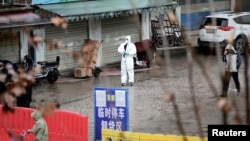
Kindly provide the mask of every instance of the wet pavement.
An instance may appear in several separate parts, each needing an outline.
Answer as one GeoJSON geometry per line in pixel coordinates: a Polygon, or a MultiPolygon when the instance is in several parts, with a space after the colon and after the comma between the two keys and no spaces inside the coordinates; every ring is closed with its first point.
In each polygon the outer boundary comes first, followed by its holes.
{"type": "MultiPolygon", "coordinates": [[[[198,59],[200,59],[205,68],[201,67],[195,61],[193,64],[192,70],[192,75],[189,70],[188,59],[186,55],[178,55],[180,56],[173,57],[157,58],[160,65],[152,65],[151,68],[136,68],[135,75],[135,82],[134,86],[126,86],[129,90],[129,125],[130,131],[150,133],[169,134],[173,134],[177,135],[181,134],[180,127],[177,123],[180,121],[184,129],[185,134],[190,135],[200,136],[197,124],[197,117],[195,116],[194,103],[197,104],[197,110],[200,115],[202,126],[202,132],[206,137],[207,133],[207,124],[222,124],[222,114],[217,105],[219,97],[214,94],[214,91],[220,93],[222,88],[220,77],[224,67],[221,61],[217,60],[216,56],[210,56],[198,55],[198,59]],[[174,100],[167,102],[170,94],[174,95],[174,100]],[[193,89],[190,88],[190,84],[193,84],[193,89]],[[177,115],[178,113],[180,117],[178,121],[177,115]],[[193,100],[193,95],[195,98],[195,102],[193,100]],[[205,72],[208,74],[206,78],[205,72]],[[190,78],[190,74],[193,76],[190,78]]],[[[88,116],[89,120],[89,141],[92,141],[94,137],[94,118],[93,90],[95,86],[110,87],[112,88],[121,87],[120,78],[120,70],[115,68],[108,69],[105,69],[98,78],[94,78],[80,79],[65,77],[60,78],[55,84],[41,84],[33,87],[33,101],[32,105],[36,105],[39,101],[58,101],[61,105],[60,109],[77,112],[88,116]]],[[[240,114],[244,116],[245,110],[245,96],[243,92],[237,96],[234,91],[234,84],[231,80],[228,97],[228,101],[231,103],[233,98],[237,104],[240,114]]],[[[228,116],[228,124],[237,124],[234,120],[234,116],[236,112],[234,106],[228,116]]],[[[242,66],[240,70],[239,77],[243,91],[245,86],[244,81],[244,66],[242,66]]]]}

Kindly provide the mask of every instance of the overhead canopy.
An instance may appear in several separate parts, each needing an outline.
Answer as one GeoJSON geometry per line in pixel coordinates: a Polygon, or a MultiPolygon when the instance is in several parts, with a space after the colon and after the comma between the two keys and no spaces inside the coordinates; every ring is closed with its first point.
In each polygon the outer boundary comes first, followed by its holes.
{"type": "Polygon", "coordinates": [[[74,20],[94,18],[103,18],[116,17],[124,15],[130,15],[136,13],[140,13],[143,11],[156,11],[161,10],[174,9],[177,5],[176,1],[170,0],[100,0],[96,1],[91,1],[63,3],[54,4],[42,5],[37,5],[39,8],[50,12],[59,16],[65,17],[69,20],[74,20]]]}
{"type": "Polygon", "coordinates": [[[16,27],[30,26],[41,25],[47,24],[51,24],[51,22],[47,19],[42,19],[37,15],[31,12],[27,11],[18,11],[20,12],[15,12],[1,13],[0,16],[0,29],[16,27]]]}

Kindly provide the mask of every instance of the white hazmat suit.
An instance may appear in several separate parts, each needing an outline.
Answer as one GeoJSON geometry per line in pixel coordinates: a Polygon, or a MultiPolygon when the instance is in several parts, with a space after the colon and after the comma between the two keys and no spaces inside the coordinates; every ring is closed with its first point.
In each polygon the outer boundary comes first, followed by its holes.
{"type": "Polygon", "coordinates": [[[134,44],[135,43],[131,43],[131,38],[130,36],[126,36],[125,38],[125,42],[120,44],[119,49],[118,47],[118,51],[121,55],[122,53],[121,66],[121,82],[123,87],[127,82],[127,79],[131,86],[133,86],[134,80],[134,57],[136,54],[136,48],[134,44]]]}

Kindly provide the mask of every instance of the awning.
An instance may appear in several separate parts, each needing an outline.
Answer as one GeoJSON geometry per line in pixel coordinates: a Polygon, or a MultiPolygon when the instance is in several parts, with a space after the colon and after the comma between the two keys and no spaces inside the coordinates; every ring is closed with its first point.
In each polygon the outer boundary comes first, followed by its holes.
{"type": "Polygon", "coordinates": [[[0,16],[0,29],[11,28],[21,27],[28,26],[36,26],[40,25],[51,24],[51,21],[47,19],[42,19],[37,15],[31,12],[24,11],[26,12],[21,11],[19,12],[1,13],[0,16]]]}
{"type": "Polygon", "coordinates": [[[131,15],[136,13],[140,13],[143,11],[157,11],[162,10],[173,9],[177,6],[177,2],[176,2],[172,0],[99,0],[97,1],[91,1],[63,3],[54,4],[40,5],[35,5],[37,6],[41,9],[49,12],[53,15],[50,15],[51,17],[56,15],[67,18],[67,19],[72,21],[77,20],[82,20],[92,18],[105,18],[116,17],[126,15],[131,15]]]}

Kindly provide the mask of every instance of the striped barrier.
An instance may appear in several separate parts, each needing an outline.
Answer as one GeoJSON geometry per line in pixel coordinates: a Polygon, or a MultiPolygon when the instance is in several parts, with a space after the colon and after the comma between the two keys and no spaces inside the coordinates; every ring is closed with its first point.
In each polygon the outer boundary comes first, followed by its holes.
{"type": "MultiPolygon", "coordinates": [[[[170,135],[156,134],[139,133],[135,132],[124,131],[114,130],[106,129],[102,129],[102,141],[182,141],[184,140],[184,136],[170,135]]],[[[186,141],[206,141],[209,139],[205,138],[202,138],[194,136],[185,136],[186,137],[186,141]]]]}
{"type": "MultiPolygon", "coordinates": [[[[46,116],[45,119],[48,125],[49,135],[49,141],[88,141],[88,117],[74,112],[65,111],[59,110],[55,110],[52,116],[46,116]]],[[[16,106],[15,113],[3,113],[2,111],[2,107],[0,104],[0,140],[3,141],[10,141],[10,138],[8,134],[11,130],[15,135],[18,135],[28,129],[32,128],[34,123],[34,121],[31,117],[31,113],[35,110],[34,109],[27,108],[17,107],[16,106]]],[[[25,141],[32,141],[34,140],[34,136],[33,134],[29,134],[25,136],[25,141]]]]}

